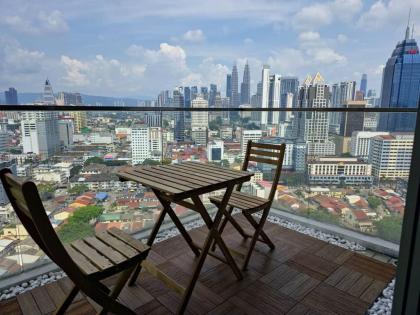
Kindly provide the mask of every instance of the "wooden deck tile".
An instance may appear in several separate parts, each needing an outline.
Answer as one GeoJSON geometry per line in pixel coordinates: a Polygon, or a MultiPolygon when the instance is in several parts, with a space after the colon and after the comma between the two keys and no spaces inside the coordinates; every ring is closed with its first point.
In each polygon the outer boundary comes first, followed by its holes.
{"type": "MultiPolygon", "coordinates": [[[[185,314],[303,314],[307,315],[334,314],[364,314],[395,274],[395,266],[320,241],[268,222],[265,229],[276,246],[275,251],[270,251],[265,244],[259,242],[242,281],[237,281],[230,267],[209,256],[205,263],[185,314]]],[[[150,314],[159,315],[175,313],[182,298],[144,270],[139,276],[134,287],[124,287],[119,300],[139,314],[150,314]]],[[[67,277],[58,281],[25,293],[8,301],[0,302],[0,314],[50,314],[59,306],[74,284],[67,277]]],[[[181,235],[154,245],[148,259],[180,284],[186,285],[197,260],[181,235]]],[[[99,308],[96,304],[79,293],[69,309],[67,314],[95,314],[99,308]]],[[[239,252],[245,252],[249,241],[245,242],[229,223],[222,235],[228,246],[239,252]]],[[[203,226],[190,232],[192,237],[198,243],[203,243],[208,228],[203,226]]],[[[104,284],[110,286],[114,285],[118,277],[114,276],[104,280],[104,284]]],[[[236,215],[240,224],[247,226],[246,219],[236,215]]],[[[235,260],[241,263],[239,256],[235,260]]]]}

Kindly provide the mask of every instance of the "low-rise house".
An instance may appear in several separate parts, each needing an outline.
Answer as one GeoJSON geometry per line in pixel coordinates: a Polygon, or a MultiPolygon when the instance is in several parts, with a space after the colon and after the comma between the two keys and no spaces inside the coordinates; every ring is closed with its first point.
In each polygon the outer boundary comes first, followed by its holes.
{"type": "Polygon", "coordinates": [[[345,222],[346,223],[351,227],[355,229],[359,230],[363,232],[371,232],[374,230],[374,226],[371,219],[369,217],[363,210],[357,210],[353,209],[350,211],[348,211],[344,218],[345,222]]]}

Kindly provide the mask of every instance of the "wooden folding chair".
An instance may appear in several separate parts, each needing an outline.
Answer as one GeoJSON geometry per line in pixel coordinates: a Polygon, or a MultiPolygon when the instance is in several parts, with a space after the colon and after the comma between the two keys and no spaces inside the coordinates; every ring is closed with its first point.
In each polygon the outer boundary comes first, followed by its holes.
{"type": "MultiPolygon", "coordinates": [[[[232,194],[228,203],[229,206],[225,212],[225,216],[220,228],[221,234],[228,221],[232,224],[245,239],[251,237],[251,242],[243,263],[242,269],[246,269],[257,241],[260,241],[266,244],[273,250],[276,247],[263,230],[264,225],[270,210],[276,191],[282,168],[285,149],[285,144],[278,145],[258,143],[249,140],[247,144],[246,155],[241,169],[244,171],[248,170],[249,162],[252,161],[259,163],[275,165],[275,172],[271,189],[269,194],[268,199],[251,195],[241,192],[242,185],[237,185],[236,189],[232,194]],[[239,209],[256,231],[253,235],[247,234],[240,225],[231,215],[234,208],[239,209]],[[262,211],[261,219],[257,223],[252,214],[262,211]]],[[[221,197],[211,197],[210,201],[217,205],[221,203],[221,197]]],[[[213,244],[214,251],[216,244],[213,244]]]]}
{"type": "Polygon", "coordinates": [[[64,314],[80,290],[103,308],[100,314],[104,314],[108,311],[117,314],[134,314],[136,313],[120,303],[116,299],[126,283],[135,267],[145,259],[149,252],[149,247],[125,233],[115,228],[102,232],[98,232],[95,236],[83,238],[66,245],[62,244],[54,230],[46,213],[35,184],[30,181],[22,181],[11,173],[10,169],[1,169],[0,177],[7,195],[18,217],[32,238],[44,252],[64,271],[75,285],[60,307],[56,310],[55,314],[64,314]],[[110,291],[100,280],[116,274],[122,272],[114,288],[110,291]]]}

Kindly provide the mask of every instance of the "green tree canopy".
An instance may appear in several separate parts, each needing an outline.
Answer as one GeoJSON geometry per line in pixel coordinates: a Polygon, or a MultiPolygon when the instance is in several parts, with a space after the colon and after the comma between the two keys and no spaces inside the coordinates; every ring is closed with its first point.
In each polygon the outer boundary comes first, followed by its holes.
{"type": "Polygon", "coordinates": [[[89,190],[88,186],[84,184],[79,184],[81,185],[75,185],[74,187],[70,188],[67,190],[69,194],[74,195],[80,195],[89,190]]]}
{"type": "Polygon", "coordinates": [[[376,227],[378,236],[387,240],[397,243],[401,242],[400,241],[402,225],[402,220],[403,220],[402,216],[396,215],[391,215],[393,216],[386,217],[379,221],[374,222],[374,223],[376,227]]]}
{"type": "Polygon", "coordinates": [[[372,209],[376,209],[378,206],[382,204],[382,202],[380,198],[373,196],[369,196],[367,199],[369,205],[372,209]]]}

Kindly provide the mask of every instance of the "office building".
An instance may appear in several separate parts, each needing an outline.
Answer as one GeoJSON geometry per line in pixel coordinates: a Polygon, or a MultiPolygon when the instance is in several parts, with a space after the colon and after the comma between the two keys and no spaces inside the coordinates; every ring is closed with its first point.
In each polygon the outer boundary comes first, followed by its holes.
{"type": "MultiPolygon", "coordinates": [[[[343,107],[346,102],[349,101],[355,100],[356,96],[356,81],[347,81],[345,82],[336,83],[331,86],[331,107],[338,108],[343,107]]],[[[340,130],[340,124],[342,120],[342,113],[338,112],[331,112],[330,115],[330,132],[338,134],[340,130]]]]}
{"type": "Polygon", "coordinates": [[[236,64],[234,64],[232,69],[231,84],[231,99],[230,97],[231,105],[234,109],[235,108],[239,107],[240,103],[240,101],[238,89],[238,73],[236,64]]]}
{"type": "Polygon", "coordinates": [[[376,136],[371,139],[369,158],[369,163],[372,164],[372,173],[375,177],[376,180],[387,179],[395,180],[399,178],[407,179],[409,175],[410,171],[411,157],[413,148],[414,136],[412,133],[392,133],[388,135],[380,135],[376,136]]]}
{"type": "MultiPolygon", "coordinates": [[[[280,93],[281,78],[280,75],[275,74],[270,76],[269,81],[269,95],[268,108],[273,109],[279,109],[281,100],[280,93]]],[[[279,122],[280,116],[280,112],[278,111],[272,111],[267,113],[267,123],[277,125],[279,122]]]]}
{"type": "Polygon", "coordinates": [[[215,99],[218,92],[217,89],[217,85],[215,84],[210,84],[209,101],[209,105],[210,107],[214,107],[215,105],[215,99]]]}
{"type": "Polygon", "coordinates": [[[49,80],[48,79],[45,81],[43,95],[42,99],[42,103],[46,105],[52,105],[56,104],[55,98],[53,92],[52,86],[49,80]]]}
{"type": "Polygon", "coordinates": [[[80,93],[72,93],[64,92],[60,92],[57,94],[56,103],[58,105],[82,105],[82,97],[80,93]]]}
{"type": "Polygon", "coordinates": [[[82,133],[82,130],[87,127],[87,112],[85,111],[73,111],[69,113],[71,118],[73,119],[74,131],[74,133],[78,134],[82,133]]]}
{"type": "Polygon", "coordinates": [[[364,94],[362,95],[367,96],[367,74],[363,73],[361,78],[360,85],[360,91],[364,94]]]}
{"type": "MultiPolygon", "coordinates": [[[[178,111],[173,113],[174,115],[174,139],[177,141],[184,141],[185,127],[185,121],[184,112],[182,111],[178,111]]],[[[173,91],[173,101],[172,106],[174,107],[178,107],[182,108],[184,103],[184,99],[180,89],[178,88],[173,91]]]]}
{"type": "Polygon", "coordinates": [[[5,98],[5,104],[8,105],[18,105],[18,98],[17,91],[15,88],[11,87],[6,91],[4,92],[5,98]]]}
{"type": "Polygon", "coordinates": [[[223,140],[211,140],[207,145],[207,158],[209,162],[219,162],[223,159],[224,151],[224,144],[223,140]]]}
{"type": "MultiPolygon", "coordinates": [[[[418,108],[420,95],[420,58],[419,49],[415,40],[410,33],[409,27],[407,25],[405,39],[397,44],[383,71],[381,94],[381,108],[418,108]]],[[[412,113],[381,113],[378,130],[383,131],[396,132],[400,131],[405,132],[413,132],[416,121],[416,115],[412,113]]]]}
{"type": "Polygon", "coordinates": [[[191,137],[193,142],[197,145],[207,145],[208,139],[208,128],[206,127],[201,126],[196,126],[191,128],[191,137]]]}
{"type": "Polygon", "coordinates": [[[70,148],[73,144],[73,129],[74,131],[73,121],[68,119],[58,120],[59,141],[60,141],[61,148],[66,149],[70,148]]]}
{"type": "MultiPolygon", "coordinates": [[[[299,112],[296,119],[294,120],[296,133],[300,141],[306,142],[308,155],[326,156],[327,155],[335,155],[335,146],[334,142],[330,141],[328,137],[329,129],[329,119],[328,112],[321,111],[317,112],[299,112]]],[[[319,72],[314,77],[308,76],[299,90],[298,101],[298,107],[303,108],[328,108],[330,103],[330,94],[329,87],[325,84],[324,79],[319,72]]]]}
{"type": "Polygon", "coordinates": [[[226,97],[230,99],[231,99],[232,95],[232,76],[231,74],[227,74],[226,79],[226,97]]]}
{"type": "Polygon", "coordinates": [[[324,157],[310,158],[307,163],[307,180],[310,185],[371,185],[373,181],[372,174],[372,168],[370,164],[357,158],[324,157]]]}
{"type": "Polygon", "coordinates": [[[243,78],[243,80],[241,84],[241,100],[240,104],[250,104],[251,100],[250,93],[250,72],[248,63],[247,61],[244,67],[243,78]]]}
{"type": "Polygon", "coordinates": [[[371,141],[373,137],[383,135],[389,135],[389,133],[387,132],[360,131],[354,131],[352,134],[350,144],[350,152],[352,156],[358,157],[362,159],[367,160],[369,156],[371,141]]]}
{"type": "MultiPolygon", "coordinates": [[[[269,103],[270,81],[270,68],[268,65],[264,65],[262,70],[261,89],[261,103],[260,107],[264,109],[268,109],[269,107],[269,103]]],[[[261,121],[260,120],[261,125],[265,125],[265,127],[268,123],[268,111],[264,111],[260,113],[261,121]]]]}

